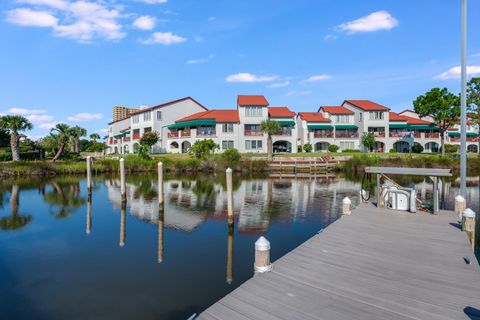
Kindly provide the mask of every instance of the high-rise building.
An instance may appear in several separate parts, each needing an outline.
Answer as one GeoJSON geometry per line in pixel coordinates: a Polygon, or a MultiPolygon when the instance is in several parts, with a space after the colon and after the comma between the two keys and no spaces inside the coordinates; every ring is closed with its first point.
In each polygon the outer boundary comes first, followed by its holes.
{"type": "Polygon", "coordinates": [[[112,109],[113,122],[114,121],[116,121],[121,120],[126,118],[132,113],[139,111],[138,109],[125,107],[126,106],[114,106],[112,109]]]}

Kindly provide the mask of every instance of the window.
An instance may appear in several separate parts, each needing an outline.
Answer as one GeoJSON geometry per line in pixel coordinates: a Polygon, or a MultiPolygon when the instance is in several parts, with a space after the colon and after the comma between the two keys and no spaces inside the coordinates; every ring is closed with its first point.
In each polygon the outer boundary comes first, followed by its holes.
{"type": "Polygon", "coordinates": [[[362,122],[363,120],[363,113],[360,112],[359,115],[359,121],[362,122]]]}
{"type": "Polygon", "coordinates": [[[246,124],[245,127],[245,131],[261,131],[260,129],[260,125],[254,125],[246,124]]]}
{"type": "Polygon", "coordinates": [[[156,119],[157,121],[161,121],[162,119],[162,113],[161,111],[157,111],[156,114],[156,119]]]}
{"type": "Polygon", "coordinates": [[[222,124],[222,132],[225,133],[233,133],[234,129],[233,131],[233,123],[224,123],[226,124],[222,124]]]}
{"type": "Polygon", "coordinates": [[[384,112],[380,111],[372,111],[374,112],[369,112],[370,116],[370,120],[383,120],[384,118],[384,112]]]}
{"type": "Polygon", "coordinates": [[[262,140],[246,140],[245,143],[245,148],[248,150],[255,150],[262,149],[262,140]]]}
{"type": "Polygon", "coordinates": [[[151,112],[145,112],[143,115],[143,120],[146,121],[150,121],[151,119],[151,112]]]}
{"type": "Polygon", "coordinates": [[[248,117],[261,117],[262,115],[262,107],[252,106],[247,106],[249,107],[245,107],[245,116],[248,117]]]}
{"type": "Polygon", "coordinates": [[[355,147],[355,145],[353,141],[340,141],[339,146],[340,144],[340,149],[343,150],[350,149],[354,149],[355,147]]]}
{"type": "Polygon", "coordinates": [[[335,122],[338,123],[348,123],[350,122],[350,118],[349,115],[335,115],[335,122]]]}
{"type": "Polygon", "coordinates": [[[151,132],[152,130],[152,128],[151,127],[147,127],[145,128],[144,129],[144,133],[151,132]]]}
{"type": "Polygon", "coordinates": [[[133,115],[132,120],[134,124],[139,123],[139,115],[137,114],[138,115],[133,115]]]}
{"type": "Polygon", "coordinates": [[[234,141],[229,140],[227,141],[222,141],[222,150],[226,150],[229,149],[234,148],[234,141]]]}

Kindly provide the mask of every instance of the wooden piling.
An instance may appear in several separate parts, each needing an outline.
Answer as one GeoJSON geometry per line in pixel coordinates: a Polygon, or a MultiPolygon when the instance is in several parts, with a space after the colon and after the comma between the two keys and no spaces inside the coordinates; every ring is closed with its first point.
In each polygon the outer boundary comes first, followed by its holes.
{"type": "Polygon", "coordinates": [[[121,192],[122,203],[126,202],[126,186],[125,167],[125,159],[121,158],[120,161],[120,176],[121,192]]]}
{"type": "Polygon", "coordinates": [[[91,168],[92,161],[91,156],[87,156],[86,159],[87,177],[87,187],[88,193],[91,193],[92,181],[92,166],[91,168]]]}
{"type": "Polygon", "coordinates": [[[268,272],[272,270],[272,266],[270,262],[270,243],[265,237],[261,236],[255,243],[255,256],[254,271],[257,273],[261,273],[268,272]]]}
{"type": "Polygon", "coordinates": [[[466,200],[460,195],[459,195],[455,197],[455,203],[454,212],[458,214],[459,220],[460,221],[462,221],[462,218],[463,212],[466,208],[466,200]]]}
{"type": "Polygon", "coordinates": [[[472,209],[468,208],[463,211],[462,220],[462,230],[465,231],[472,247],[474,247],[475,243],[475,222],[476,214],[472,209]]]}
{"type": "Polygon", "coordinates": [[[158,202],[159,204],[163,204],[164,200],[163,193],[163,164],[164,163],[160,162],[158,164],[158,202]]]}
{"type": "Polygon", "coordinates": [[[342,214],[345,215],[350,215],[351,213],[351,200],[347,197],[345,197],[342,201],[342,214]]]}
{"type": "Polygon", "coordinates": [[[228,224],[232,224],[234,220],[233,209],[233,183],[232,176],[233,172],[231,168],[227,168],[226,170],[226,174],[227,194],[227,218],[228,224]]]}

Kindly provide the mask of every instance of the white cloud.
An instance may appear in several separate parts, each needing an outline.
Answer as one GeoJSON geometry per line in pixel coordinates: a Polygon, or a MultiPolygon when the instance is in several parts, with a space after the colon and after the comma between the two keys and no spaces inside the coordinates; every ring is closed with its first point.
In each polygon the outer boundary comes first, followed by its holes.
{"type": "Polygon", "coordinates": [[[54,119],[54,117],[46,114],[40,115],[33,114],[26,117],[28,120],[35,124],[39,124],[47,122],[52,122],[54,119]]]}
{"type": "Polygon", "coordinates": [[[133,27],[134,27],[141,30],[150,30],[154,29],[156,25],[156,21],[155,17],[150,16],[146,15],[147,16],[141,16],[134,20],[133,25],[132,23],[133,27]]]}
{"type": "Polygon", "coordinates": [[[58,122],[53,122],[51,123],[43,123],[38,125],[39,128],[49,130],[55,127],[58,122]]]}
{"type": "Polygon", "coordinates": [[[323,81],[328,80],[332,78],[330,75],[324,74],[320,74],[322,75],[317,75],[311,76],[307,79],[304,81],[308,82],[312,82],[323,81]]]}
{"type": "Polygon", "coordinates": [[[53,27],[57,25],[58,19],[49,12],[47,11],[37,11],[26,8],[18,8],[6,12],[7,16],[6,21],[10,23],[22,26],[41,27],[53,27]]]}
{"type": "MultiPolygon", "coordinates": [[[[433,78],[435,80],[441,80],[456,79],[460,78],[461,74],[461,68],[460,66],[456,66],[449,69],[449,70],[438,75],[433,78]]],[[[475,75],[480,74],[480,66],[477,66],[473,65],[471,66],[467,66],[467,75],[475,75]]]]}
{"type": "Polygon", "coordinates": [[[394,18],[391,14],[386,11],[378,11],[370,14],[370,15],[342,24],[338,27],[339,29],[348,33],[348,34],[363,33],[372,32],[382,30],[389,30],[395,27],[399,24],[398,20],[394,18]]]}
{"type": "Polygon", "coordinates": [[[207,56],[208,57],[197,59],[191,59],[186,61],[186,64],[199,64],[206,63],[213,59],[216,56],[212,54],[211,54],[207,56]]]}
{"type": "Polygon", "coordinates": [[[99,133],[108,133],[109,132],[108,128],[102,128],[104,129],[100,129],[95,132],[99,133]]]}
{"type": "Polygon", "coordinates": [[[277,88],[289,86],[290,82],[290,81],[287,80],[287,81],[282,82],[278,83],[274,83],[270,85],[267,86],[267,88],[277,88]]]}
{"type": "Polygon", "coordinates": [[[67,1],[61,0],[18,0],[15,2],[20,3],[22,3],[39,6],[45,6],[57,9],[64,9],[67,7],[68,3],[67,1]]]}
{"type": "Polygon", "coordinates": [[[328,34],[326,36],[325,34],[324,40],[328,41],[329,40],[336,40],[338,37],[336,35],[328,34]]]}
{"type": "Polygon", "coordinates": [[[188,39],[174,34],[171,32],[154,32],[151,37],[145,40],[140,40],[141,43],[146,44],[160,44],[167,45],[178,44],[183,42],[187,40],[188,39]]]}
{"type": "Polygon", "coordinates": [[[168,0],[137,0],[138,2],[142,2],[148,4],[160,4],[167,3],[168,0]]]}
{"type": "Polygon", "coordinates": [[[226,77],[226,81],[229,82],[239,82],[248,83],[263,82],[267,82],[274,81],[278,79],[278,77],[274,75],[270,76],[259,76],[254,74],[248,73],[236,73],[238,74],[233,74],[226,77]]]}
{"type": "Polygon", "coordinates": [[[19,108],[13,107],[15,108],[10,108],[8,111],[8,113],[13,114],[26,115],[30,115],[41,114],[46,113],[46,110],[39,109],[35,109],[19,108]]]}
{"type": "Polygon", "coordinates": [[[284,95],[287,97],[292,96],[301,96],[311,94],[312,92],[308,90],[302,91],[293,90],[288,92],[284,95]]]}
{"type": "Polygon", "coordinates": [[[72,121],[78,122],[83,121],[101,120],[104,117],[103,114],[99,113],[79,113],[75,115],[67,117],[67,120],[72,121]]]}

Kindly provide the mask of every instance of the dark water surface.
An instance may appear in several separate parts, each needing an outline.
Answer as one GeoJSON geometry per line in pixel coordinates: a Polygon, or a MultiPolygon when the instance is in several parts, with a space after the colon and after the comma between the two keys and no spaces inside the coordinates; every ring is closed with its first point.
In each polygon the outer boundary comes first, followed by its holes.
{"type": "MultiPolygon", "coordinates": [[[[165,183],[165,204],[163,210],[157,206],[156,176],[138,176],[127,179],[127,207],[122,210],[118,178],[96,177],[90,203],[86,189],[86,182],[83,178],[65,177],[46,180],[29,180],[5,181],[0,186],[0,319],[185,319],[203,310],[253,276],[254,242],[264,234],[272,244],[271,256],[274,261],[302,243],[338,218],[341,201],[347,195],[357,204],[360,184],[340,178],[292,179],[234,179],[234,204],[235,220],[233,228],[228,227],[226,219],[227,196],[223,177],[168,178],[165,183]]],[[[451,208],[458,188],[453,180],[445,184],[444,207],[451,208]]],[[[469,188],[469,203],[475,203],[472,208],[478,212],[478,178],[469,188]]],[[[416,186],[428,199],[431,186],[417,181],[416,186]]]]}

